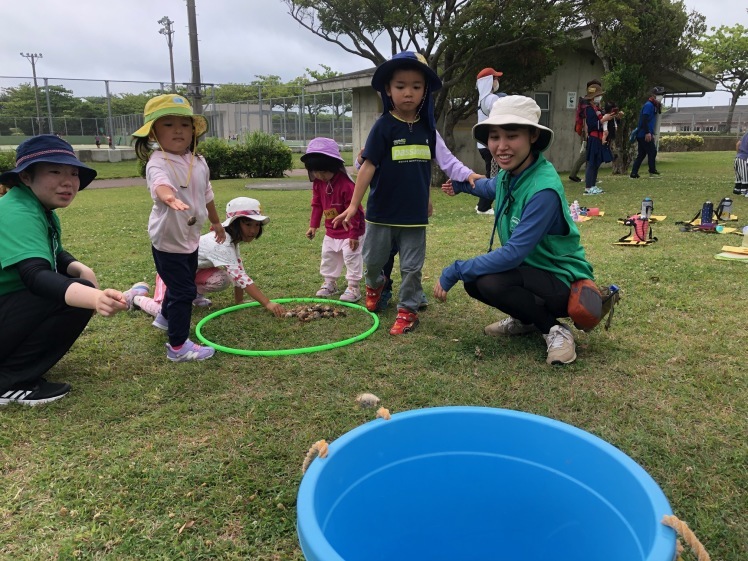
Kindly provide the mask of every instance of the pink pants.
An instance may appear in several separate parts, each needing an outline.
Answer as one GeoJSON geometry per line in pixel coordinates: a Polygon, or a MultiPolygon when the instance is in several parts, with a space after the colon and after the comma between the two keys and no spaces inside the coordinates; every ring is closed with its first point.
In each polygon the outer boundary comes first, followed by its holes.
{"type": "Polygon", "coordinates": [[[350,250],[349,239],[335,239],[325,235],[322,246],[322,258],[320,268],[320,273],[326,281],[336,281],[342,272],[343,264],[346,266],[346,278],[349,285],[358,285],[363,275],[363,262],[361,250],[361,242],[356,250],[350,250]]]}

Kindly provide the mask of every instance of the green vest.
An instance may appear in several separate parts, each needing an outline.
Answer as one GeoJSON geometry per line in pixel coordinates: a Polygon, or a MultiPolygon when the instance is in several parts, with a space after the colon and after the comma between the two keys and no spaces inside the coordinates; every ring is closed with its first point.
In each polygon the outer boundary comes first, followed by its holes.
{"type": "Polygon", "coordinates": [[[512,188],[510,197],[504,208],[500,208],[509,190],[511,176],[502,169],[497,176],[496,203],[495,207],[501,214],[498,218],[496,230],[502,245],[506,244],[520,221],[522,213],[528,201],[538,192],[544,189],[552,189],[557,193],[569,231],[567,235],[545,235],[525,259],[523,264],[551,272],[567,285],[578,279],[594,279],[592,267],[585,257],[584,250],[580,243],[580,235],[577,226],[572,219],[566,201],[566,197],[560,177],[552,164],[539,153],[535,162],[522,173],[512,188]]]}

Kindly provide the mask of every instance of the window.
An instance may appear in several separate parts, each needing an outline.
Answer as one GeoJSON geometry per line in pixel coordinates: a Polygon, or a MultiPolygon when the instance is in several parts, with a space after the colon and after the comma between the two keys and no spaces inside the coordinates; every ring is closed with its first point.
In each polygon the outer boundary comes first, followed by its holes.
{"type": "Polygon", "coordinates": [[[541,110],[541,115],[539,120],[539,124],[546,127],[550,128],[550,92],[534,92],[534,98],[541,110]]]}

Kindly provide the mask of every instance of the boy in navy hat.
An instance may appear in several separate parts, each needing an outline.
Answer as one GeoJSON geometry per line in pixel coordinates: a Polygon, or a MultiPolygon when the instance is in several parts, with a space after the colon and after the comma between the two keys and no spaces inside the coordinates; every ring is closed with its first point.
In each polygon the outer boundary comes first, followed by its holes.
{"type": "Polygon", "coordinates": [[[394,241],[400,249],[401,284],[397,319],[389,332],[394,336],[412,331],[419,323],[417,312],[422,292],[421,277],[425,255],[431,168],[431,161],[435,156],[436,134],[432,93],[442,87],[441,81],[422,55],[404,50],[376,68],[371,86],[382,95],[383,114],[374,124],[366,141],[362,156],[364,160],[358,175],[352,199],[348,208],[335,218],[334,225],[342,224],[348,228],[367,189],[371,188],[366,210],[367,227],[363,245],[366,287],[366,307],[372,312],[377,308],[386,279],[381,272],[389,257],[394,241]]]}
{"type": "Polygon", "coordinates": [[[0,198],[0,231],[7,233],[0,237],[0,332],[4,335],[0,349],[0,406],[13,402],[34,406],[63,398],[70,390],[70,384],[49,382],[42,376],[64,356],[77,339],[91,318],[93,309],[103,316],[110,316],[128,307],[131,296],[112,289],[99,290],[95,272],[64,250],[61,241],[61,226],[54,209],[68,207],[80,189],[86,188],[96,176],[96,171],[81,163],[68,143],[54,135],[40,135],[23,142],[16,150],[16,168],[0,175],[0,183],[11,187],[7,194],[0,198]]]}

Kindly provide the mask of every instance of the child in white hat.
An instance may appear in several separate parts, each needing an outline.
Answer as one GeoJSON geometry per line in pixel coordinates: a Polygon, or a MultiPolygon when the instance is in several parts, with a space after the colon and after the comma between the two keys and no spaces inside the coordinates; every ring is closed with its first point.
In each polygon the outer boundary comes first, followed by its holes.
{"type": "MultiPolygon", "coordinates": [[[[234,289],[234,300],[236,304],[243,303],[245,293],[258,302],[277,317],[283,316],[286,311],[282,305],[269,300],[249,276],[244,268],[238,245],[243,242],[248,243],[261,237],[264,226],[269,223],[269,217],[263,214],[258,200],[246,197],[238,197],[228,202],[226,209],[227,218],[222,224],[226,232],[226,240],[222,243],[217,242],[214,233],[210,232],[201,236],[198,251],[198,267],[195,282],[199,294],[203,294],[221,291],[233,285],[234,289]]],[[[133,305],[155,317],[153,326],[168,332],[168,321],[161,313],[162,303],[166,287],[158,276],[153,299],[142,293],[133,298],[133,305]]],[[[143,283],[138,283],[130,290],[134,291],[143,283]]],[[[211,303],[206,298],[206,306],[211,303]]]]}

